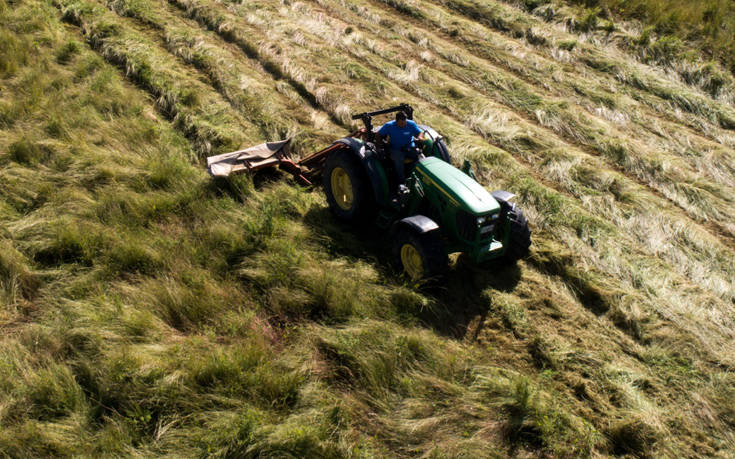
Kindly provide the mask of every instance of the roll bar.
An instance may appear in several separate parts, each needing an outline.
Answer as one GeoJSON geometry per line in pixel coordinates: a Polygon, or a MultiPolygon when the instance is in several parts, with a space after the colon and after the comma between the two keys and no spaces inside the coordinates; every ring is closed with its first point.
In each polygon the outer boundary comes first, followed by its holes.
{"type": "Polygon", "coordinates": [[[413,120],[413,108],[409,105],[405,103],[400,104],[400,105],[384,109],[371,112],[366,112],[358,114],[352,116],[352,120],[362,119],[366,130],[365,134],[367,140],[372,142],[374,140],[374,136],[372,122],[372,117],[385,114],[401,111],[405,112],[408,119],[413,120]]]}

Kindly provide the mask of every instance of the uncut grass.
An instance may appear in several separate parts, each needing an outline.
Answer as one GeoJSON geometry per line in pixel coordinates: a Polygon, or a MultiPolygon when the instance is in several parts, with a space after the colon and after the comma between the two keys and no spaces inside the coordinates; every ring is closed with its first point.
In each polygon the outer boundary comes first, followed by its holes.
{"type": "MultiPolygon", "coordinates": [[[[708,54],[730,64],[731,71],[734,57],[732,43],[728,39],[735,26],[731,20],[732,9],[726,2],[716,1],[697,2],[681,1],[647,1],[617,2],[613,1],[597,2],[620,17],[625,17],[639,19],[659,33],[677,36],[697,44],[706,50],[708,54]]],[[[597,6],[593,3],[586,6],[597,6]]]]}
{"type": "MultiPolygon", "coordinates": [[[[677,256],[677,262],[679,262],[679,258],[677,256]]],[[[649,240],[648,242],[650,243],[653,242],[649,240]]],[[[725,284],[719,284],[721,286],[725,284]]],[[[315,38],[314,38],[315,40],[317,39],[315,38]]],[[[675,249],[673,250],[678,250],[676,249],[675,249]]],[[[694,250],[699,250],[697,249],[696,249],[694,250]]],[[[727,263],[726,260],[725,263],[727,263]]],[[[716,285],[714,284],[713,284],[711,285],[716,285]]],[[[723,291],[722,291],[723,293],[725,292],[723,291]]],[[[426,112],[425,110],[424,112],[426,112]]],[[[724,305],[723,306],[724,308],[724,305]]]]}
{"type": "MultiPolygon", "coordinates": [[[[141,299],[127,293],[138,283],[152,283],[150,292],[160,291],[161,303],[172,303],[178,289],[194,294],[185,284],[201,285],[201,293],[216,299],[214,304],[197,304],[199,294],[188,300],[189,306],[200,306],[201,312],[184,311],[187,319],[200,334],[206,326],[217,327],[210,319],[213,312],[226,313],[248,296],[224,279],[213,279],[200,268],[179,266],[183,260],[207,266],[222,255],[223,247],[214,247],[215,254],[197,253],[195,238],[186,250],[176,243],[180,258],[172,261],[169,274],[160,266],[149,281],[143,272],[131,270],[110,276],[107,270],[113,263],[105,257],[106,251],[83,245],[88,234],[73,234],[72,222],[65,222],[62,229],[68,233],[62,241],[44,240],[44,235],[26,236],[36,218],[39,225],[54,225],[53,217],[75,220],[87,230],[99,230],[91,239],[114,228],[117,233],[132,232],[129,227],[147,226],[126,215],[124,224],[106,221],[103,229],[95,220],[94,201],[105,199],[105,190],[84,190],[84,162],[107,169],[121,192],[129,178],[139,193],[149,192],[146,156],[129,150],[118,158],[96,154],[108,148],[82,144],[67,170],[73,175],[57,178],[40,166],[33,173],[37,182],[58,180],[58,200],[6,223],[13,238],[31,254],[37,246],[60,243],[59,252],[69,251],[68,258],[42,261],[56,267],[55,273],[48,274],[36,297],[39,323],[20,327],[3,344],[15,352],[4,353],[3,361],[13,371],[3,372],[3,452],[12,455],[41,455],[152,452],[173,433],[170,427],[182,423],[191,408],[198,412],[208,405],[220,409],[242,406],[242,401],[220,401],[210,395],[190,393],[218,382],[207,375],[222,370],[199,368],[210,359],[204,351],[185,360],[188,338],[175,332],[168,314],[150,313],[141,299]],[[81,207],[82,215],[64,216],[65,204],[81,207]],[[176,377],[166,382],[164,375],[178,373],[191,380],[180,386],[176,377]],[[100,288],[109,280],[122,284],[110,289],[100,288]],[[158,342],[154,337],[172,339],[171,343],[158,342]],[[86,275],[74,275],[75,270],[87,271],[86,275]],[[148,441],[153,430],[155,441],[148,441]],[[159,290],[155,283],[165,283],[159,290]]],[[[105,76],[108,86],[91,89],[98,72],[94,71],[76,87],[67,87],[64,96],[49,102],[61,102],[60,107],[39,102],[40,121],[49,113],[83,113],[87,126],[124,144],[152,128],[166,131],[166,126],[138,118],[147,105],[133,90],[122,85],[114,72],[105,76]],[[125,97],[131,104],[116,115],[115,122],[108,121],[104,113],[90,114],[86,102],[75,97],[90,92],[97,97],[106,90],[125,97]]],[[[269,354],[256,349],[251,366],[258,369],[249,387],[263,387],[265,397],[286,401],[298,378],[275,363],[264,362],[256,353],[269,354]]],[[[186,212],[158,209],[155,224],[162,227],[145,235],[162,243],[168,234],[186,230],[186,225],[171,220],[186,216],[186,212]]],[[[3,259],[3,276],[21,286],[28,276],[42,276],[39,270],[27,268],[20,254],[11,259],[9,250],[3,259]]],[[[192,186],[208,193],[209,181],[199,170],[191,181],[192,168],[185,162],[184,178],[168,177],[170,195],[192,186]]],[[[52,77],[72,78],[73,72],[54,65],[52,55],[27,61],[47,64],[48,76],[39,78],[38,86],[49,92],[52,77]]],[[[243,213],[231,199],[217,199],[216,192],[208,204],[233,217],[243,213]]],[[[159,140],[173,140],[184,157],[188,148],[178,135],[168,131],[144,143],[152,151],[159,140]]],[[[257,344],[259,339],[246,315],[234,335],[257,344]]],[[[106,67],[87,50],[69,61],[83,68],[91,60],[103,73],[106,67]]],[[[223,244],[238,235],[231,217],[219,226],[223,244]]],[[[189,214],[195,228],[197,217],[212,221],[218,214],[204,206],[189,214]]],[[[44,5],[33,5],[29,11],[52,18],[56,15],[44,5]]],[[[176,446],[173,435],[167,447],[188,447],[198,450],[196,441],[176,446]]],[[[86,130],[70,129],[71,137],[85,137],[86,130]]],[[[52,30],[41,36],[55,44],[52,30]]],[[[23,93],[11,103],[25,103],[23,93]]],[[[18,290],[4,285],[4,293],[18,290]]],[[[165,243],[153,250],[166,251],[165,243]]],[[[231,371],[245,371],[236,364],[231,371]]],[[[133,192],[127,198],[143,198],[133,192]]],[[[56,22],[57,31],[65,30],[56,22]]]]}

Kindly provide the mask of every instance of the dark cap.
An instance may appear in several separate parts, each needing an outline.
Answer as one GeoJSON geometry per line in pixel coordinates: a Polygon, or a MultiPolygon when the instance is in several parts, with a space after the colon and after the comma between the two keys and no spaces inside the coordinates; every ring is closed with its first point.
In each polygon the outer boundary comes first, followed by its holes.
{"type": "Polygon", "coordinates": [[[407,118],[406,112],[400,111],[396,113],[396,117],[394,118],[398,121],[399,120],[406,120],[407,118]]]}

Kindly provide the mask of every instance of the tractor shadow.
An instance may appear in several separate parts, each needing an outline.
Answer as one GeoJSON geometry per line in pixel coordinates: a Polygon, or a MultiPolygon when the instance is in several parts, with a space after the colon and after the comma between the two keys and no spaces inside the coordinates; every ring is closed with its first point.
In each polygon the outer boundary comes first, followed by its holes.
{"type": "Polygon", "coordinates": [[[450,267],[444,276],[421,285],[413,284],[402,274],[391,253],[391,242],[388,230],[383,230],[372,224],[357,226],[337,221],[327,207],[314,206],[305,214],[304,221],[315,233],[322,235],[330,255],[365,260],[375,264],[383,283],[394,286],[405,286],[420,293],[429,300],[429,306],[418,308],[402,307],[399,294],[393,303],[399,314],[412,317],[440,334],[457,339],[469,338],[475,340],[479,335],[492,307],[491,299],[488,289],[506,292],[513,291],[521,278],[521,271],[518,265],[508,265],[501,262],[490,262],[479,265],[462,255],[451,257],[450,267]]]}
{"type": "Polygon", "coordinates": [[[505,292],[512,292],[521,279],[521,270],[517,264],[508,265],[498,261],[479,264],[460,254],[450,266],[446,275],[439,281],[421,288],[422,293],[433,298],[436,302],[436,306],[422,314],[420,319],[436,331],[444,335],[458,339],[470,338],[472,341],[476,340],[482,331],[488,315],[493,308],[490,290],[505,292]]]}

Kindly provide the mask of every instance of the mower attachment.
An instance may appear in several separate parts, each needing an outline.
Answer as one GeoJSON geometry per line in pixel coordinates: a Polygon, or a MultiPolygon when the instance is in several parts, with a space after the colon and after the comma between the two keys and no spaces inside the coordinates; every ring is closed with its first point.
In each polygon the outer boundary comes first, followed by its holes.
{"type": "Polygon", "coordinates": [[[207,158],[208,169],[211,175],[215,177],[224,177],[228,176],[232,173],[247,171],[252,172],[263,168],[275,166],[285,159],[288,160],[289,156],[289,147],[291,139],[287,139],[281,141],[264,143],[246,149],[218,155],[207,158]]]}
{"type": "Polygon", "coordinates": [[[209,171],[213,177],[226,177],[234,173],[245,172],[253,172],[265,168],[277,166],[291,173],[306,184],[311,184],[300,172],[300,168],[290,160],[289,148],[291,139],[264,143],[246,149],[206,158],[209,171]]]}
{"type": "MultiPolygon", "coordinates": [[[[311,186],[313,181],[319,177],[323,168],[327,156],[332,152],[342,148],[346,148],[344,144],[337,142],[296,162],[290,159],[290,146],[291,138],[285,140],[260,144],[246,149],[214,156],[207,158],[208,170],[213,177],[226,177],[232,174],[244,172],[252,172],[271,167],[277,167],[293,175],[302,185],[311,186]]],[[[363,135],[363,130],[359,130],[352,133],[349,137],[359,137],[363,135]]]]}

